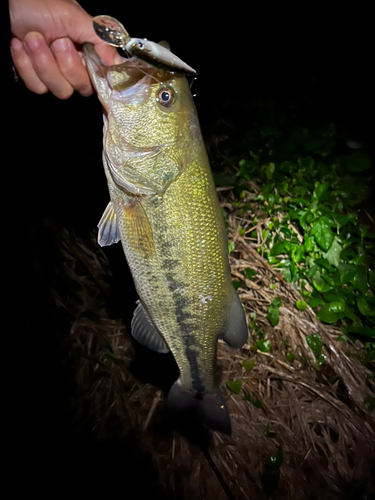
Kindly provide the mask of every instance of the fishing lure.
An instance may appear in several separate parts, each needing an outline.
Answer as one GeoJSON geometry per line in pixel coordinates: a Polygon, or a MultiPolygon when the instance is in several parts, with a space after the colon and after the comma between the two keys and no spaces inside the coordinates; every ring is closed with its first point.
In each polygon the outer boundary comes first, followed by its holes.
{"type": "Polygon", "coordinates": [[[132,38],[121,23],[113,17],[104,15],[93,17],[93,24],[95,32],[104,42],[115,47],[123,49],[128,56],[135,57],[144,61],[151,66],[171,72],[175,72],[193,75],[196,75],[196,71],[175,55],[164,45],[140,38],[132,38]]]}

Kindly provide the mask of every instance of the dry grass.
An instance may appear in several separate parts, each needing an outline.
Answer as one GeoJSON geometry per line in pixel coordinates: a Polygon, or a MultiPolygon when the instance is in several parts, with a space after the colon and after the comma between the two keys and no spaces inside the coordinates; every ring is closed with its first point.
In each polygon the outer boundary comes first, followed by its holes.
{"type": "Polygon", "coordinates": [[[88,241],[72,241],[66,231],[59,231],[59,244],[71,292],[63,295],[58,290],[54,291],[56,302],[69,311],[72,321],[70,335],[72,351],[77,357],[76,381],[84,402],[88,403],[98,437],[114,432],[121,436],[132,435],[151,456],[161,484],[171,498],[226,499],[227,495],[218,479],[220,475],[233,499],[267,499],[264,488],[269,482],[269,477],[279,478],[279,485],[273,497],[279,499],[320,498],[362,498],[352,485],[367,482],[367,492],[375,492],[370,480],[374,465],[375,439],[374,419],[363,404],[365,395],[374,395],[374,387],[370,385],[368,370],[349,354],[359,347],[338,341],[339,330],[320,324],[310,307],[303,312],[296,309],[295,302],[301,298],[293,286],[288,283],[256,252],[262,227],[251,229],[249,213],[244,221],[238,218],[231,204],[231,193],[228,189],[221,203],[229,209],[229,238],[235,241],[235,250],[230,257],[233,278],[242,280],[243,284],[238,291],[248,318],[251,312],[256,311],[257,323],[272,344],[269,354],[254,350],[254,332],[250,330],[249,341],[240,351],[232,351],[221,341],[217,352],[222,384],[232,421],[233,434],[230,438],[213,432],[210,453],[214,463],[209,462],[198,445],[191,442],[177,432],[158,432],[157,422],[161,419],[164,396],[159,388],[139,382],[130,372],[130,363],[134,354],[132,344],[121,317],[111,317],[106,305],[110,290],[106,277],[110,272],[106,256],[93,239],[88,241]],[[326,360],[320,370],[315,365],[315,358],[305,337],[314,332],[319,333],[323,340],[326,360]],[[281,297],[280,322],[274,329],[266,318],[268,307],[276,296],[281,297]],[[266,461],[281,447],[284,457],[279,472],[266,467],[266,461]],[[232,393],[226,388],[226,380],[242,379],[243,387],[239,396],[232,393]],[[248,359],[254,359],[254,369],[248,373],[241,364],[248,359]],[[263,404],[260,409],[242,397],[245,393],[263,404]],[[257,272],[251,281],[243,272],[247,266],[257,272]],[[286,356],[287,344],[296,357],[291,363],[286,356]],[[248,231],[243,238],[238,235],[239,224],[248,231]],[[95,310],[95,316],[86,315],[89,310],[95,310]]]}

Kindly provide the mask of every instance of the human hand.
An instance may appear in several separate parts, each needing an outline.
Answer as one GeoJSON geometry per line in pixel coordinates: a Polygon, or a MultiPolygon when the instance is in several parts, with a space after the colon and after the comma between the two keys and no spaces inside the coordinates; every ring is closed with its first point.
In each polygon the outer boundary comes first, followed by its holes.
{"type": "Polygon", "coordinates": [[[11,54],[15,68],[29,90],[38,94],[42,94],[50,91],[57,97],[61,99],[69,98],[75,90],[84,96],[90,96],[94,91],[84,62],[82,46],[86,41],[93,44],[97,53],[106,64],[118,64],[122,60],[115,49],[99,39],[93,29],[91,16],[74,0],[9,0],[11,30],[13,37],[11,41],[11,54]]]}

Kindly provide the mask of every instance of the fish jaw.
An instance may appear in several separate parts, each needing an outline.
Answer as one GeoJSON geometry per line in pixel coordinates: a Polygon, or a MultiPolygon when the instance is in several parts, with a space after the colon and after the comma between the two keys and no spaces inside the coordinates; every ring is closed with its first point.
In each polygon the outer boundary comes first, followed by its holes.
{"type": "Polygon", "coordinates": [[[110,90],[106,76],[107,76],[107,66],[102,62],[91,43],[85,43],[83,46],[83,50],[87,67],[89,72],[92,83],[97,93],[99,99],[103,107],[107,111],[108,109],[108,101],[110,97],[110,90]]]}

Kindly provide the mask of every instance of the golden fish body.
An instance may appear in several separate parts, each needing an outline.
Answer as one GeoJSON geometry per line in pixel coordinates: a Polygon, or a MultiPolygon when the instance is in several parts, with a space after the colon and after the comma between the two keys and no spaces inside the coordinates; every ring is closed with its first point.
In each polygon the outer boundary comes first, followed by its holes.
{"type": "Polygon", "coordinates": [[[217,339],[224,338],[231,347],[239,347],[247,340],[247,328],[243,310],[232,284],[227,252],[226,231],[201,134],[197,115],[187,80],[183,75],[160,71],[130,59],[121,65],[106,67],[101,64],[91,45],[84,47],[90,74],[104,108],[104,138],[103,159],[111,200],[99,224],[99,244],[106,245],[121,240],[140,300],[132,321],[132,333],[138,341],[159,352],[171,350],[180,371],[180,377],[170,391],[169,400],[175,406],[188,406],[194,398],[204,423],[209,427],[230,433],[230,424],[222,396],[218,390],[215,370],[217,339]]]}

